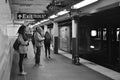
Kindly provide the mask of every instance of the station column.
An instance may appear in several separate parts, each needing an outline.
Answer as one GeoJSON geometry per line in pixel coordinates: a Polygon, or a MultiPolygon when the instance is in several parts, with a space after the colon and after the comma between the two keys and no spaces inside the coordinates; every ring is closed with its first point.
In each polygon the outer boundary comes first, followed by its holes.
{"type": "Polygon", "coordinates": [[[54,53],[57,54],[58,54],[58,23],[56,22],[53,23],[53,30],[54,28],[53,32],[54,30],[54,36],[53,34],[54,38],[54,53]]]}
{"type": "Polygon", "coordinates": [[[79,64],[79,60],[78,49],[78,36],[77,38],[78,30],[78,22],[77,17],[73,17],[72,20],[72,60],[74,64],[79,64]]]}
{"type": "Polygon", "coordinates": [[[44,33],[48,30],[48,26],[46,25],[44,25],[44,33]]]}

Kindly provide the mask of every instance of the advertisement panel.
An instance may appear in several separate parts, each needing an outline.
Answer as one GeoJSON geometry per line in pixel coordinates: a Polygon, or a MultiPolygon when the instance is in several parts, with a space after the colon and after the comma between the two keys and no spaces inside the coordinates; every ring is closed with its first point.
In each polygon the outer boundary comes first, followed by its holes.
{"type": "Polygon", "coordinates": [[[60,49],[65,50],[63,51],[68,51],[69,53],[70,49],[70,28],[68,26],[64,26],[60,28],[60,49]]]}

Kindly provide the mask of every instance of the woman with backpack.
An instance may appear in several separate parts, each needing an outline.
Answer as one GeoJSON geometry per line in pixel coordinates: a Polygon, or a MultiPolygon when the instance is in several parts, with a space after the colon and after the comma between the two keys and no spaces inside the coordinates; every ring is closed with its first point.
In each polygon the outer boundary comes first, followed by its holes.
{"type": "Polygon", "coordinates": [[[50,46],[52,38],[51,37],[50,33],[47,31],[46,32],[44,38],[45,38],[44,42],[45,50],[45,57],[47,57],[47,51],[49,55],[48,57],[50,58],[50,46]]]}
{"type": "Polygon", "coordinates": [[[20,75],[25,75],[28,73],[24,72],[23,67],[23,61],[25,57],[26,53],[27,54],[29,42],[29,37],[27,35],[27,30],[26,26],[23,25],[19,27],[21,28],[18,29],[18,34],[20,35],[18,35],[19,49],[18,48],[19,56],[19,67],[20,75]]]}

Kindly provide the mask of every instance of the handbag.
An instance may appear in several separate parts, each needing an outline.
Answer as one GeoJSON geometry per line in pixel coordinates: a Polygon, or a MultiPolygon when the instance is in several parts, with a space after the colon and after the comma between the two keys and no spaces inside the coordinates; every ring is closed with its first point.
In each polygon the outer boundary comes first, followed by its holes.
{"type": "Polygon", "coordinates": [[[14,43],[13,46],[14,50],[18,51],[19,49],[20,42],[19,42],[18,38],[17,38],[14,43]]]}

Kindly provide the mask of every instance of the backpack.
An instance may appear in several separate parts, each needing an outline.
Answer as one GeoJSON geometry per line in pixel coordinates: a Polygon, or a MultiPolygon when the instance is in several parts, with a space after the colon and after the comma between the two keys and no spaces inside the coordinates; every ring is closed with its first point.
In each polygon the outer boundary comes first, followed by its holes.
{"type": "Polygon", "coordinates": [[[19,46],[20,44],[18,40],[18,38],[17,38],[14,43],[13,46],[14,50],[18,51],[19,50],[19,46]]]}
{"type": "Polygon", "coordinates": [[[34,46],[35,44],[34,33],[33,33],[32,38],[32,42],[34,46]]]}
{"type": "Polygon", "coordinates": [[[45,34],[45,42],[50,42],[51,40],[51,36],[48,32],[48,34],[45,34]]]}

